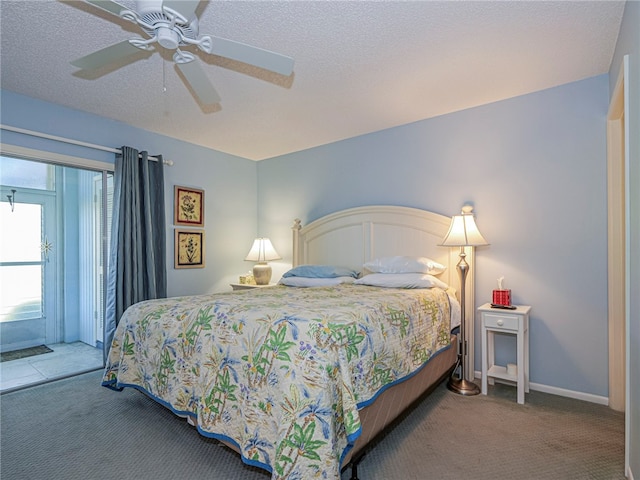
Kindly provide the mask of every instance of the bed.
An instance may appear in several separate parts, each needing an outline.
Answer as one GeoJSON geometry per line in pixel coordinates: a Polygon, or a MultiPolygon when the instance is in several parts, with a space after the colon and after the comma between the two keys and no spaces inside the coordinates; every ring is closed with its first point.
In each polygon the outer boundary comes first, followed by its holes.
{"type": "MultiPolygon", "coordinates": [[[[269,470],[273,479],[298,478],[339,478],[341,470],[351,465],[353,479],[357,478],[357,465],[371,441],[411,405],[446,377],[455,364],[457,353],[451,331],[459,308],[452,293],[458,288],[455,267],[458,252],[437,245],[448,231],[449,217],[406,207],[359,207],[335,213],[303,226],[296,220],[293,229],[293,268],[305,265],[335,265],[358,271],[371,259],[398,255],[429,257],[447,268],[436,278],[452,288],[392,288],[346,283],[314,288],[278,287],[141,302],[129,308],[121,318],[111,347],[102,383],[112,389],[137,388],[191,423],[203,435],[217,439],[240,453],[243,462],[269,470]]],[[[473,263],[473,251],[466,260],[473,263]]]]}

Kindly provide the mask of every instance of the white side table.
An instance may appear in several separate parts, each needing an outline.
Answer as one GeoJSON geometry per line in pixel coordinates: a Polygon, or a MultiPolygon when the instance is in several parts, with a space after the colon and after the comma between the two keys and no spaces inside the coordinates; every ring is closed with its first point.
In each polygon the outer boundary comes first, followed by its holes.
{"type": "Polygon", "coordinates": [[[530,306],[517,306],[515,310],[492,308],[490,302],[478,308],[481,316],[482,352],[482,380],[481,393],[487,395],[488,384],[493,385],[495,379],[504,380],[517,383],[517,400],[518,404],[524,404],[525,394],[529,392],[529,318],[530,306]],[[507,367],[495,364],[494,337],[495,333],[516,335],[517,355],[516,373],[508,372],[507,367]]]}

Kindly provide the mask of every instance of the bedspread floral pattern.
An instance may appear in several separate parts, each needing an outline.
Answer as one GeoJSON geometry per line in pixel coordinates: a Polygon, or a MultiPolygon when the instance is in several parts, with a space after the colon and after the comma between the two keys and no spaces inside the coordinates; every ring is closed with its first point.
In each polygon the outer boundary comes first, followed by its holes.
{"type": "Polygon", "coordinates": [[[280,286],[267,289],[147,301],[131,306],[122,317],[113,341],[102,384],[116,389],[131,386],[144,390],[177,413],[191,416],[201,434],[234,443],[241,452],[244,462],[270,470],[273,479],[339,478],[341,457],[360,433],[359,408],[371,402],[382,388],[415,372],[436,352],[449,345],[449,301],[446,292],[436,288],[427,290],[401,290],[349,285],[324,288],[300,289],[280,286]]]}

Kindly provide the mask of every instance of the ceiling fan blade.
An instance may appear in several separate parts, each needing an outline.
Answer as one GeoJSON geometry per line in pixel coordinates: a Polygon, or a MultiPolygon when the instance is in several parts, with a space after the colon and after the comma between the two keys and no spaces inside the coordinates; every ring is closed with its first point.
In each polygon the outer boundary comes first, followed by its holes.
{"type": "Polygon", "coordinates": [[[135,53],[141,52],[142,50],[130,44],[129,41],[124,41],[105,48],[83,57],[70,62],[72,65],[81,69],[93,69],[107,65],[115,61],[135,53]]]}
{"type": "Polygon", "coordinates": [[[164,0],[163,6],[171,9],[176,12],[182,16],[189,22],[195,15],[195,11],[199,4],[201,0],[164,0]]]}
{"type": "Polygon", "coordinates": [[[289,57],[270,51],[238,42],[218,37],[211,36],[212,42],[212,48],[210,53],[235,60],[288,76],[293,72],[294,60],[289,57]]]}
{"type": "Polygon", "coordinates": [[[197,61],[193,61],[186,63],[176,63],[177,68],[179,69],[197,97],[202,105],[213,105],[219,103],[221,99],[215,89],[211,84],[205,73],[197,61]]]}
{"type": "Polygon", "coordinates": [[[129,10],[129,9],[111,0],[85,0],[86,2],[96,6],[113,14],[120,17],[120,12],[124,10],[129,10]]]}

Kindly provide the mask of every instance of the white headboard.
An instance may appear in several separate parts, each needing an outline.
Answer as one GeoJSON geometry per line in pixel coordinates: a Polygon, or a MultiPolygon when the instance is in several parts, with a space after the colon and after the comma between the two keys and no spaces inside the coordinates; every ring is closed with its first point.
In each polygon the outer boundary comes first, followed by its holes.
{"type": "MultiPolygon", "coordinates": [[[[403,255],[424,256],[446,265],[448,269],[438,277],[460,292],[459,275],[456,266],[459,260],[460,249],[437,246],[444,240],[452,218],[431,212],[414,208],[397,206],[368,206],[348,209],[333,213],[302,226],[300,220],[295,221],[293,227],[293,266],[305,264],[316,264],[344,266],[360,270],[365,262],[377,257],[403,255]]],[[[475,257],[473,248],[466,247],[466,260],[470,267],[465,293],[466,328],[468,332],[473,332],[475,306],[474,289],[475,257]]],[[[473,359],[473,335],[469,335],[468,359],[473,359]]],[[[469,367],[465,371],[473,373],[473,368],[469,367]]]]}

